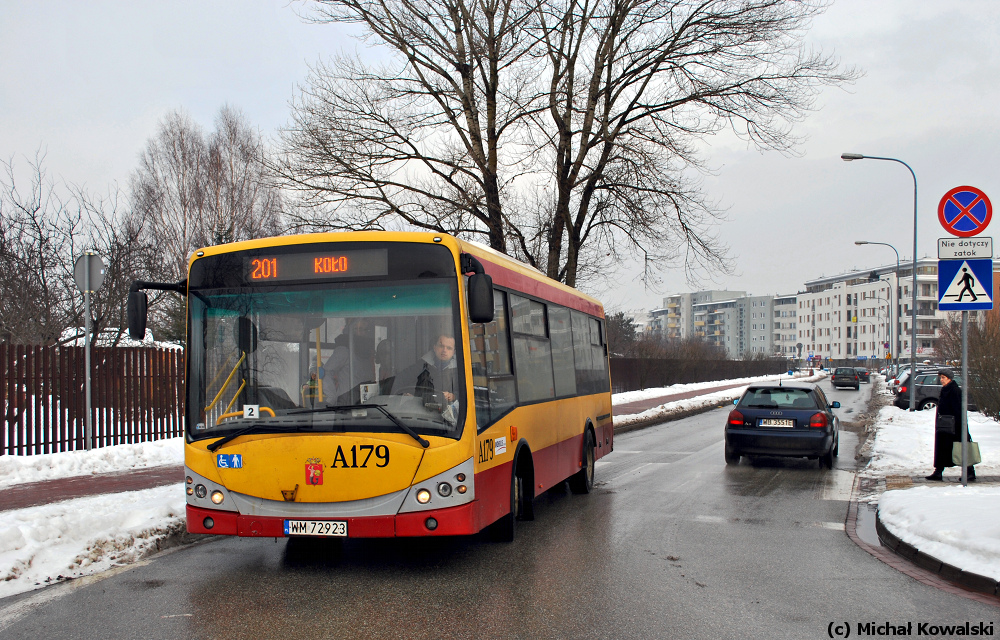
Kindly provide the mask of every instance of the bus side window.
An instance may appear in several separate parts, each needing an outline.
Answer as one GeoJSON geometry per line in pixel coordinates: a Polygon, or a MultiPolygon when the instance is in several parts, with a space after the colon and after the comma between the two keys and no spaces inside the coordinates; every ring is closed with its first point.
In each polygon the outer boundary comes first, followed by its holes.
{"type": "Polygon", "coordinates": [[[511,294],[511,318],[513,347],[518,396],[520,402],[546,399],[555,397],[555,390],[550,342],[546,334],[545,307],[543,303],[511,294]]]}
{"type": "Polygon", "coordinates": [[[551,341],[553,365],[555,376],[555,396],[560,397],[571,396],[577,393],[576,375],[574,360],[572,332],[569,309],[549,303],[549,332],[551,341]]]}
{"type": "Polygon", "coordinates": [[[597,388],[595,370],[595,364],[593,360],[594,351],[591,344],[590,323],[590,318],[581,312],[571,311],[571,316],[573,343],[575,360],[577,394],[584,395],[594,393],[597,388]]]}
{"type": "Polygon", "coordinates": [[[516,394],[511,364],[504,293],[494,288],[495,313],[493,322],[482,324],[470,324],[471,345],[470,345],[477,425],[480,432],[493,423],[516,405],[516,394]]]}

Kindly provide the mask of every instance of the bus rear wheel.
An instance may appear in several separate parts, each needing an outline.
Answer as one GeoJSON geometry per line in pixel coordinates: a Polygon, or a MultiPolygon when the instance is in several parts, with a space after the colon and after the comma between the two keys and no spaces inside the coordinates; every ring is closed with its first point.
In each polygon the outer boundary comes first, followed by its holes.
{"type": "Polygon", "coordinates": [[[595,461],[594,448],[595,447],[593,433],[588,430],[585,435],[584,444],[582,455],[581,468],[569,480],[569,484],[571,491],[575,494],[588,494],[592,490],[594,482],[594,465],[595,461]]]}

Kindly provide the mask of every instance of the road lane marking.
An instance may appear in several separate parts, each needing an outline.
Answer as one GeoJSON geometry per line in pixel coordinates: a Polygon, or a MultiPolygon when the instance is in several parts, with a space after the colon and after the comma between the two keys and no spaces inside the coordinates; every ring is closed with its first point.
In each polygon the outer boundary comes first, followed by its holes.
{"type": "MultiPolygon", "coordinates": [[[[694,521],[699,523],[716,525],[721,524],[737,524],[760,525],[779,526],[778,520],[767,520],[747,518],[727,517],[707,515],[698,515],[693,518],[694,521]]],[[[837,531],[845,531],[845,525],[841,522],[814,521],[812,522],[796,522],[790,523],[794,526],[803,527],[818,528],[837,531]]]]}
{"type": "Polygon", "coordinates": [[[629,477],[634,475],[639,471],[647,467],[654,466],[665,466],[671,464],[667,462],[649,462],[637,466],[612,477],[604,481],[602,485],[607,486],[617,482],[623,479],[634,479],[629,477]]]}
{"type": "Polygon", "coordinates": [[[855,475],[853,471],[849,471],[834,469],[828,472],[826,478],[827,480],[823,488],[821,499],[826,500],[830,500],[849,501],[850,499],[855,475]]]}
{"type": "Polygon", "coordinates": [[[698,452],[684,451],[669,451],[647,450],[622,450],[616,449],[613,453],[638,454],[644,453],[648,454],[671,455],[692,455],[698,452]]]}
{"type": "Polygon", "coordinates": [[[92,585],[105,579],[136,568],[148,565],[153,559],[144,559],[131,564],[112,568],[105,571],[61,582],[42,588],[35,593],[9,606],[0,608],[0,632],[7,627],[35,609],[67,595],[79,589],[92,585]]]}

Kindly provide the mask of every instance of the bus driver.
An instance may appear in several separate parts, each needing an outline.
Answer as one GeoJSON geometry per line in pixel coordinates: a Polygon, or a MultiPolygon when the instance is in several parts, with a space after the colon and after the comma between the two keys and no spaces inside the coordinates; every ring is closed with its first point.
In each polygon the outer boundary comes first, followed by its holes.
{"type": "Polygon", "coordinates": [[[449,405],[456,400],[457,366],[455,358],[455,338],[447,334],[440,334],[431,349],[418,362],[399,373],[394,379],[392,394],[429,396],[436,392],[441,394],[449,405]]]}

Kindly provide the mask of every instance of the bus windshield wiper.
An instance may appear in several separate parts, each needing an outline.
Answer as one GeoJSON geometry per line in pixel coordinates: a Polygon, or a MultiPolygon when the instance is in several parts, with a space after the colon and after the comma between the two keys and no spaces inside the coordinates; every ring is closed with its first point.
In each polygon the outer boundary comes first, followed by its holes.
{"type": "Polygon", "coordinates": [[[214,442],[206,447],[209,451],[213,452],[224,445],[239,437],[250,434],[256,431],[265,432],[283,432],[295,430],[303,428],[312,428],[311,425],[296,425],[292,426],[280,425],[254,424],[229,434],[214,442]]]}
{"type": "Polygon", "coordinates": [[[429,447],[430,443],[386,409],[384,405],[374,404],[352,404],[354,405],[333,406],[329,406],[298,411],[289,411],[288,414],[339,412],[348,410],[365,409],[374,409],[380,412],[403,431],[412,437],[425,448],[429,447]]]}

